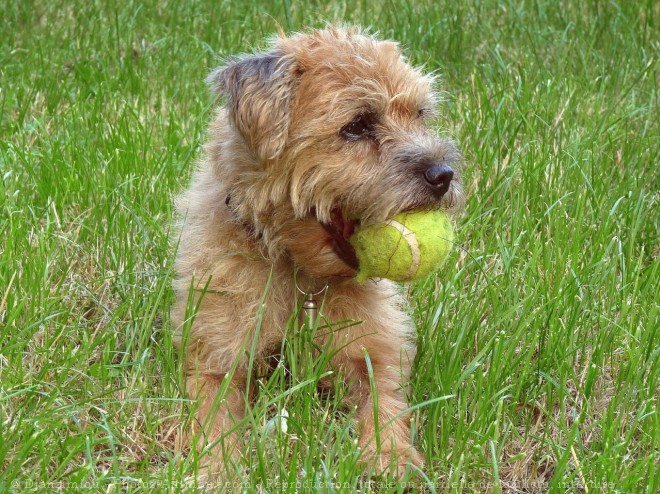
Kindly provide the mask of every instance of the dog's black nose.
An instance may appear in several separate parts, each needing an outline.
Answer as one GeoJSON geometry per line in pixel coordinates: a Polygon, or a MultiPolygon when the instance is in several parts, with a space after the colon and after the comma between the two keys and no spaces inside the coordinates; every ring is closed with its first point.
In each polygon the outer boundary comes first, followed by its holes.
{"type": "Polygon", "coordinates": [[[445,163],[440,163],[438,164],[434,164],[428,167],[424,173],[424,177],[428,184],[432,186],[436,194],[442,196],[448,191],[454,175],[453,169],[445,163]]]}

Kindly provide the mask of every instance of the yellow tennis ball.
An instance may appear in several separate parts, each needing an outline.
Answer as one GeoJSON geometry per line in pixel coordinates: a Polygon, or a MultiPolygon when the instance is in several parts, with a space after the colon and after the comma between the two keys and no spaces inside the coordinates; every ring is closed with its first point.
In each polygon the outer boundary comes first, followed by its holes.
{"type": "Polygon", "coordinates": [[[384,223],[369,226],[358,230],[350,239],[358,259],[359,267],[356,279],[360,284],[370,278],[385,278],[396,281],[405,282],[425,277],[438,269],[443,263],[451,249],[454,237],[451,221],[444,211],[418,211],[416,212],[400,213],[384,223]]]}

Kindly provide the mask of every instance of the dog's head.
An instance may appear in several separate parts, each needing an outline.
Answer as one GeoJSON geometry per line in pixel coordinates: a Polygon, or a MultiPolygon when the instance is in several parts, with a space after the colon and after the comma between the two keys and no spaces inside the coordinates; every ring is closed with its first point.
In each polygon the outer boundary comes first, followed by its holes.
{"type": "Polygon", "coordinates": [[[237,138],[231,148],[232,158],[224,157],[225,169],[220,170],[237,215],[265,236],[273,253],[281,246],[308,272],[316,276],[350,275],[356,266],[348,239],[356,225],[382,221],[402,211],[418,209],[459,209],[463,198],[459,177],[460,154],[451,140],[439,137],[428,125],[435,115],[436,99],[432,78],[405,62],[397,43],[377,40],[352,29],[329,28],[311,33],[275,38],[271,51],[234,59],[208,77],[210,85],[226,98],[225,113],[237,138]],[[312,268],[309,263],[323,264],[323,269],[312,268]]]}

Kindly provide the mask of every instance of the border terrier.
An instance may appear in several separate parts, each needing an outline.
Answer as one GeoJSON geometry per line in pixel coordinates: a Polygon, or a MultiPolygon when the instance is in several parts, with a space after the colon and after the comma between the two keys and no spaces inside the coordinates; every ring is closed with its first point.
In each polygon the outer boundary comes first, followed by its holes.
{"type": "Polygon", "coordinates": [[[415,353],[413,326],[399,285],[381,279],[359,284],[353,280],[359,264],[348,238],[359,226],[381,222],[402,211],[442,208],[452,212],[460,207],[463,195],[458,177],[460,155],[452,140],[440,137],[428,125],[434,117],[437,97],[433,77],[408,64],[396,42],[378,40],[357,28],[331,27],[316,31],[275,37],[267,51],[233,58],[207,78],[212,91],[225,101],[210,125],[208,139],[188,189],[176,200],[180,221],[172,319],[177,329],[176,344],[184,347],[187,393],[199,402],[197,422],[206,426],[197,447],[217,443],[209,461],[219,469],[241,446],[233,425],[245,415],[248,362],[246,347],[265,360],[281,344],[302,286],[311,291],[324,290],[323,315],[325,321],[361,321],[328,336],[317,331],[316,338],[333,349],[332,365],[346,382],[348,404],[356,408],[362,457],[379,471],[401,475],[408,463],[423,465],[423,458],[411,443],[406,387],[415,353]],[[374,412],[372,390],[377,392],[378,411],[374,412]],[[258,340],[252,342],[258,326],[258,340]],[[222,400],[214,400],[222,390],[222,400]]]}

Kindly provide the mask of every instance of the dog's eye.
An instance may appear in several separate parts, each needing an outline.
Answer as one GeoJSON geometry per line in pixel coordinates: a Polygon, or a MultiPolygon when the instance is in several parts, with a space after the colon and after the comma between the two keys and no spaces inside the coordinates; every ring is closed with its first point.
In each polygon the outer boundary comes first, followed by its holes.
{"type": "Polygon", "coordinates": [[[343,127],[341,129],[339,133],[345,140],[352,141],[372,137],[375,123],[375,116],[370,113],[365,113],[359,115],[349,123],[343,127]]]}

